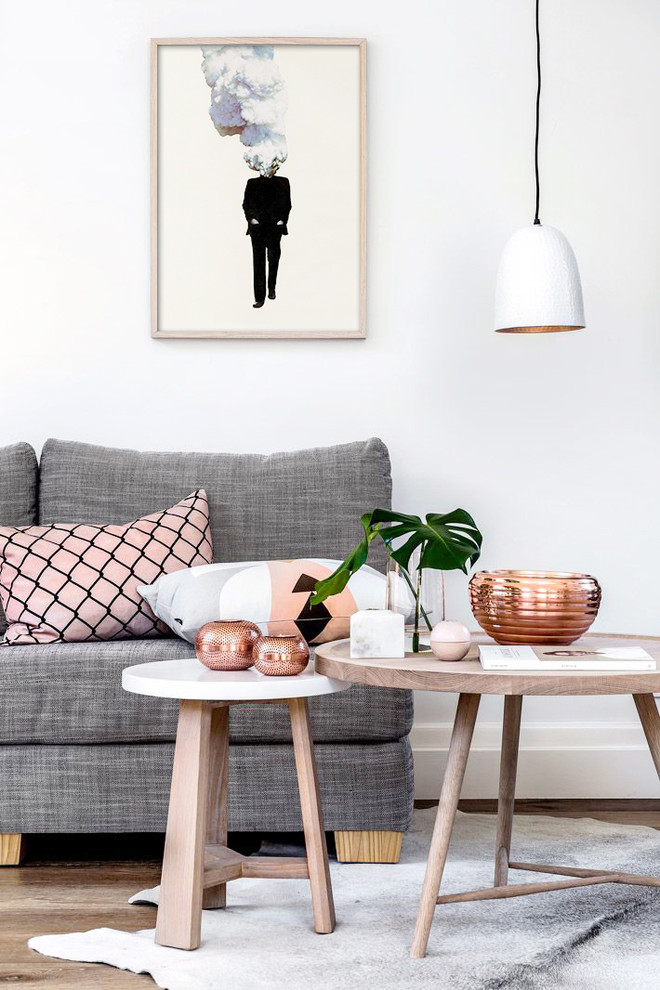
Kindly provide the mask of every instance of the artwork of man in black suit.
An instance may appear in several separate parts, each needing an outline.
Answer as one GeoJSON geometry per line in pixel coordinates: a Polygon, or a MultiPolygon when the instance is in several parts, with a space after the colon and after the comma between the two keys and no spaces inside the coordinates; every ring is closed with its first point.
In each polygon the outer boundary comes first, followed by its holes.
{"type": "Polygon", "coordinates": [[[251,237],[253,260],[255,308],[259,308],[264,305],[267,284],[269,299],[276,299],[276,282],[281,250],[280,243],[282,235],[288,235],[287,224],[291,207],[290,186],[288,178],[275,175],[249,179],[246,185],[243,204],[243,208],[248,225],[247,234],[251,237]],[[266,257],[268,261],[268,278],[266,284],[266,257]]]}

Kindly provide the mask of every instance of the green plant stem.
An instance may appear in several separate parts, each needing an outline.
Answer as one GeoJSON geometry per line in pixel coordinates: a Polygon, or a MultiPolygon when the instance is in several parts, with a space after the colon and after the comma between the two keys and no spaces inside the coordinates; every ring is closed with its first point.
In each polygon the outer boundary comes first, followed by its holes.
{"type": "Polygon", "coordinates": [[[421,583],[422,575],[421,568],[418,567],[417,572],[415,603],[415,620],[414,631],[412,639],[412,648],[415,653],[419,652],[419,624],[420,610],[421,588],[421,583]]]}

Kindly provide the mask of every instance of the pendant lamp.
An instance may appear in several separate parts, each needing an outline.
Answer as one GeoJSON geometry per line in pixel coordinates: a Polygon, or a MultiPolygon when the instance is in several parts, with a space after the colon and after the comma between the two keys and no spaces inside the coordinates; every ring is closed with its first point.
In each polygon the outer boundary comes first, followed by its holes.
{"type": "Polygon", "coordinates": [[[497,278],[495,304],[495,331],[502,333],[545,333],[583,329],[585,324],[581,284],[576,258],[566,237],[557,229],[541,224],[539,217],[540,188],[538,159],[541,79],[539,12],[539,0],[536,0],[536,39],[537,73],[535,148],[536,205],[534,223],[514,234],[506,244],[501,259],[497,278]]]}

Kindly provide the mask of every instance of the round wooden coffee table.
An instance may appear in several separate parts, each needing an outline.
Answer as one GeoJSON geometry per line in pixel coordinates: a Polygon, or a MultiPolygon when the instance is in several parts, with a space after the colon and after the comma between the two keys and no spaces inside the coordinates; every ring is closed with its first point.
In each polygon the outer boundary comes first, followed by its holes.
{"type": "MultiPolygon", "coordinates": [[[[510,856],[516,775],[523,696],[632,694],[656,769],[660,776],[660,718],[653,692],[660,692],[660,670],[647,672],[507,671],[486,671],[480,666],[476,644],[464,660],[452,663],[440,662],[430,654],[407,654],[406,659],[350,659],[347,639],[316,647],[316,671],[339,680],[385,687],[458,693],[459,699],[422,892],[411,953],[414,959],[424,957],[437,904],[518,896],[558,889],[612,882],[660,886],[660,878],[619,872],[513,861],[510,856]],[[493,887],[449,895],[438,896],[481,695],[505,695],[493,887]],[[508,869],[558,875],[565,878],[555,882],[508,884],[508,869]]],[[[572,645],[572,649],[594,649],[610,643],[640,647],[660,661],[660,637],[637,637],[590,634],[572,645]]],[[[485,636],[475,641],[490,642],[485,636]]]]}
{"type": "Polygon", "coordinates": [[[335,917],[307,700],[311,697],[346,690],[351,685],[315,673],[312,667],[297,676],[265,676],[252,668],[242,671],[220,672],[207,669],[196,658],[148,663],[125,668],[121,685],[129,692],[156,697],[182,699],[179,713],[155,939],[157,944],[191,950],[199,947],[202,908],[218,908],[226,906],[226,882],[243,877],[264,878],[309,878],[315,929],[320,934],[334,931],[335,917]],[[307,858],[246,857],[226,847],[230,705],[286,702],[289,707],[307,858]]]}

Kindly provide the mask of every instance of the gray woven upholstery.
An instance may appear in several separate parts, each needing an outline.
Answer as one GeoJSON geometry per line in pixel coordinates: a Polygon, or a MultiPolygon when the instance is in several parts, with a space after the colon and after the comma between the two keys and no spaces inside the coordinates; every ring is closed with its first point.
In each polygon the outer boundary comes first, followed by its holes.
{"type": "MultiPolygon", "coordinates": [[[[123,693],[120,670],[136,663],[192,656],[189,644],[173,639],[0,648],[0,832],[73,832],[160,831],[165,826],[178,702],[123,693]]],[[[377,506],[389,507],[391,494],[389,453],[381,441],[375,439],[341,446],[270,455],[143,453],[51,440],[45,444],[39,472],[38,522],[122,523],[168,507],[201,486],[208,492],[216,560],[224,561],[307,556],[343,557],[360,535],[359,514],[377,506]]],[[[411,818],[413,788],[412,755],[407,737],[412,721],[411,693],[357,686],[348,691],[310,701],[327,829],[406,829],[411,818]]],[[[286,705],[236,707],[231,713],[230,828],[238,830],[297,830],[302,826],[286,705]]],[[[0,522],[23,526],[36,521],[37,469],[33,450],[24,444],[0,451],[0,522]]],[[[383,567],[383,552],[370,560],[383,567]]]]}
{"type": "MultiPolygon", "coordinates": [[[[92,832],[161,831],[165,829],[173,747],[169,744],[88,746],[0,746],[0,779],[3,788],[0,803],[0,832],[92,832]]],[[[406,831],[412,812],[412,756],[407,738],[392,743],[368,744],[318,744],[316,750],[325,825],[326,829],[374,829],[406,831]]],[[[229,827],[240,831],[299,831],[301,823],[292,747],[285,745],[234,745],[230,751],[229,827]]]]}
{"type": "MultiPolygon", "coordinates": [[[[37,523],[37,513],[38,466],[35,452],[29,444],[21,442],[0,448],[0,525],[25,526],[37,523]]],[[[3,609],[0,604],[0,636],[7,627],[3,609]]]]}
{"type": "MultiPolygon", "coordinates": [[[[208,493],[216,561],[262,560],[313,556],[343,558],[361,535],[359,515],[377,506],[389,507],[391,498],[390,460],[386,446],[379,439],[273,455],[138,452],[49,439],[43,449],[40,467],[39,522],[121,523],[167,507],[199,487],[208,493]]],[[[377,546],[369,561],[382,568],[385,556],[377,546]]]]}
{"type": "MultiPolygon", "coordinates": [[[[146,742],[171,741],[175,739],[178,701],[134,695],[121,689],[121,671],[132,664],[193,657],[195,649],[180,639],[163,639],[5,647],[0,652],[0,744],[31,743],[62,744],[146,742]]],[[[317,741],[391,741],[407,735],[411,728],[412,702],[408,692],[357,686],[346,692],[310,700],[314,737],[317,741]]],[[[238,742],[284,742],[291,738],[286,705],[263,706],[235,707],[231,714],[232,739],[238,742]]]]}
{"type": "Polygon", "coordinates": [[[0,448],[0,525],[23,526],[34,524],[37,519],[38,464],[35,452],[29,444],[21,442],[0,448]]]}

